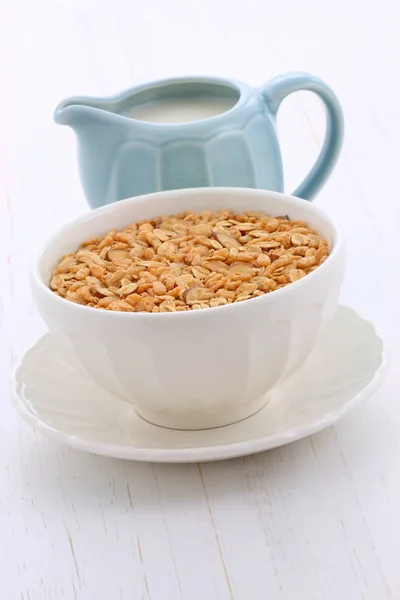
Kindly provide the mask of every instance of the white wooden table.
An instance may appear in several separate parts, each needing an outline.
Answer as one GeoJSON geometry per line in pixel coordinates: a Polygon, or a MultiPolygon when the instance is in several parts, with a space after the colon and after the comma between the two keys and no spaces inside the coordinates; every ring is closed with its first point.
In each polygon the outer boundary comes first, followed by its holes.
{"type": "MultiPolygon", "coordinates": [[[[400,599],[400,387],[399,250],[400,95],[399,38],[400,6],[398,0],[320,2],[316,0],[245,0],[167,0],[127,1],[119,0],[21,0],[3,7],[0,25],[0,71],[2,78],[0,109],[0,597],[5,600],[179,600],[373,600],[400,599]],[[346,115],[346,140],[340,163],[316,202],[341,222],[348,237],[349,266],[342,301],[375,321],[386,340],[394,367],[377,395],[335,427],[281,449],[242,459],[203,465],[149,465],[101,458],[59,446],[19,421],[10,404],[10,375],[22,354],[45,330],[30,297],[28,274],[33,254],[53,230],[88,209],[78,179],[73,133],[52,123],[52,112],[59,99],[72,94],[107,95],[145,80],[186,73],[226,75],[257,85],[286,70],[308,70],[325,79],[339,95],[346,115]]],[[[323,136],[323,111],[315,98],[299,93],[286,101],[279,118],[288,192],[294,188],[313,161],[323,136]]]]}

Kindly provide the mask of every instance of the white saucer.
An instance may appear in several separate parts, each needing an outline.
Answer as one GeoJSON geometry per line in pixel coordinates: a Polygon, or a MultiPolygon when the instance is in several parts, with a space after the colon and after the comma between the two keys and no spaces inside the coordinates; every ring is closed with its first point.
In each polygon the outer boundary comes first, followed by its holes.
{"type": "Polygon", "coordinates": [[[14,405],[21,416],[35,428],[75,448],[106,456],[152,462],[192,462],[225,459],[254,453],[280,446],[316,432],[333,424],[349,410],[370,396],[377,388],[383,377],[385,363],[382,342],[372,325],[348,308],[340,307],[335,317],[325,330],[313,352],[301,369],[289,380],[276,389],[267,405],[255,415],[239,423],[221,428],[201,431],[179,431],[160,428],[141,420],[130,405],[116,399],[78,371],[71,356],[48,334],[36,343],[24,356],[15,374],[13,394],[14,405]]]}

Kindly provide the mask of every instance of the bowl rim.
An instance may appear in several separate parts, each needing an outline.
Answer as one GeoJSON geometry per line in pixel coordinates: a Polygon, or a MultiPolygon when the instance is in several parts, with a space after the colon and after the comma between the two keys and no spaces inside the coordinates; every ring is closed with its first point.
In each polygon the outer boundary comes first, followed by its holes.
{"type": "Polygon", "coordinates": [[[216,310],[232,311],[248,305],[247,301],[214,307],[212,311],[206,310],[201,310],[157,313],[113,311],[101,310],[69,301],[55,294],[44,280],[41,274],[41,268],[45,255],[58,240],[73,227],[83,225],[98,215],[112,214],[127,205],[143,203],[150,197],[158,196],[161,198],[175,196],[192,196],[213,194],[217,193],[223,195],[247,195],[255,197],[268,197],[300,206],[306,206],[332,229],[333,235],[332,249],[326,261],[315,270],[296,282],[267,294],[251,299],[253,303],[260,302],[268,303],[300,290],[320,277],[337,257],[344,246],[343,234],[335,221],[322,210],[309,201],[287,194],[273,191],[250,188],[228,187],[207,187],[203,188],[188,188],[158,192],[133,197],[121,200],[93,210],[72,220],[55,231],[42,246],[36,256],[31,272],[31,285],[33,290],[45,295],[52,302],[59,306],[59,310],[64,310],[74,311],[83,317],[97,314],[100,319],[151,319],[154,324],[156,315],[158,319],[177,319],[202,318],[206,315],[215,315],[216,310]]]}

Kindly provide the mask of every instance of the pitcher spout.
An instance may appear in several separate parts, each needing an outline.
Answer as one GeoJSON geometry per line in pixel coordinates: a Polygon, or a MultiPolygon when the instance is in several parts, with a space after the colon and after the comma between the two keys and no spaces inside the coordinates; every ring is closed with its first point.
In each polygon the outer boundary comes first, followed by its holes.
{"type": "Polygon", "coordinates": [[[126,129],[125,120],[119,117],[117,102],[112,99],[100,99],[80,97],[73,97],[62,101],[54,111],[54,120],[57,124],[69,126],[76,135],[82,184],[89,202],[93,207],[109,201],[104,199],[109,197],[111,193],[109,189],[112,181],[117,175],[113,174],[113,163],[116,153],[123,142],[126,129]]]}
{"type": "Polygon", "coordinates": [[[73,128],[78,127],[89,122],[98,120],[106,107],[102,106],[102,102],[91,99],[75,97],[77,98],[70,98],[63,101],[56,107],[54,114],[54,120],[57,124],[69,126],[73,128]]]}

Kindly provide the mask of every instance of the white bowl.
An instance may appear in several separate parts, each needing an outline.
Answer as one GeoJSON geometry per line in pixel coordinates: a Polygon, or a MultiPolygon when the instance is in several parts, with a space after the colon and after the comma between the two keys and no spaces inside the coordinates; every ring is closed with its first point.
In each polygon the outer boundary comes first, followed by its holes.
{"type": "Polygon", "coordinates": [[[71,346],[84,372],[118,399],[131,403],[144,419],[161,426],[182,429],[201,429],[221,426],[241,420],[257,412],[265,403],[270,390],[296,371],[310,353],[325,322],[336,310],[345,264],[345,255],[342,237],[333,223],[323,212],[309,202],[282,194],[243,188],[198,188],[157,193],[125,200],[93,211],[58,231],[47,243],[39,256],[32,277],[33,294],[40,313],[51,331],[71,346]],[[264,211],[272,215],[288,214],[291,219],[304,220],[328,240],[330,256],[319,268],[299,281],[264,296],[240,303],[208,309],[178,313],[129,313],[104,311],[72,303],[54,294],[48,287],[51,272],[62,255],[75,251],[84,240],[101,235],[113,228],[121,228],[134,221],[185,211],[221,210],[228,208],[238,212],[246,210],[264,211]]]}

